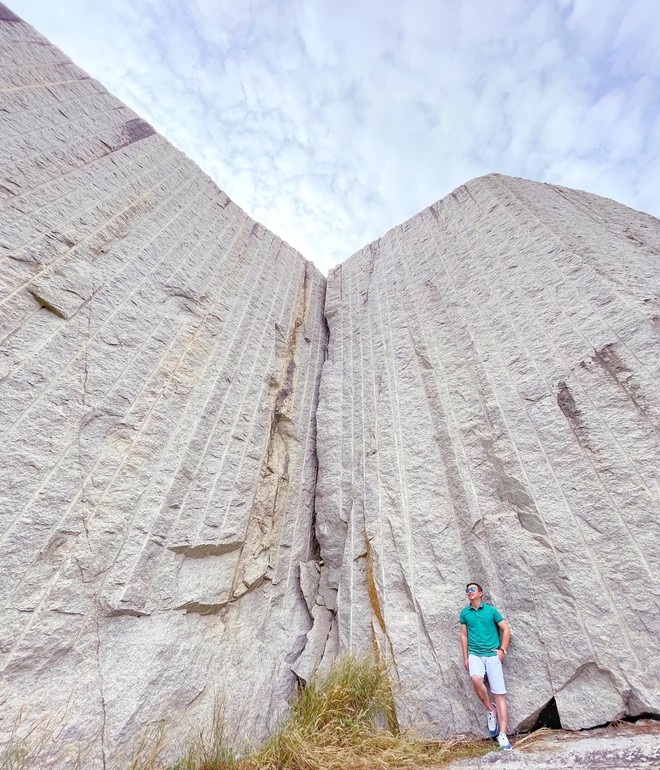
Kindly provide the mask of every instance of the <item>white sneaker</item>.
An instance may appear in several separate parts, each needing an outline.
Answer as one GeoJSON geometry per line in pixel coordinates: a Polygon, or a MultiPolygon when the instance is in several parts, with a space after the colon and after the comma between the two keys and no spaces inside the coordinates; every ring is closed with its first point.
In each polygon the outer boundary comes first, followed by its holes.
{"type": "Polygon", "coordinates": [[[498,735],[498,723],[497,716],[494,703],[493,705],[493,711],[487,711],[487,724],[490,735],[494,737],[498,735]]]}
{"type": "Polygon", "coordinates": [[[497,738],[498,743],[501,750],[512,750],[512,747],[506,734],[504,733],[500,733],[497,738]]]}

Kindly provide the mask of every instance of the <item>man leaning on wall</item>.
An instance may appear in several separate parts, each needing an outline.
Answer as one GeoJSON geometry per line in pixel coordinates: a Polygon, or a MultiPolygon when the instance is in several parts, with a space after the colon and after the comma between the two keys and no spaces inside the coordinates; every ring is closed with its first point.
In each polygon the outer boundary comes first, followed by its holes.
{"type": "Polygon", "coordinates": [[[510,640],[510,628],[497,608],[483,602],[483,592],[479,583],[469,582],[465,590],[469,603],[460,613],[461,635],[461,643],[464,665],[469,672],[474,689],[477,696],[486,709],[488,730],[493,737],[497,736],[497,740],[501,749],[508,750],[512,748],[507,735],[508,723],[508,706],[502,666],[502,662],[507,653],[510,640]],[[486,677],[494,703],[490,698],[485,682],[486,677]]]}

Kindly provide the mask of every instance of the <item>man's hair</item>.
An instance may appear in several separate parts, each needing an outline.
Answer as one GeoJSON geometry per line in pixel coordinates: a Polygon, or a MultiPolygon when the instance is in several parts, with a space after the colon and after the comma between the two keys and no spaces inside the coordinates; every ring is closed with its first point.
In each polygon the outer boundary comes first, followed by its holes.
{"type": "Polygon", "coordinates": [[[483,590],[481,586],[477,583],[473,581],[470,582],[466,584],[466,588],[467,588],[472,585],[473,585],[477,586],[478,590],[483,593],[483,590]]]}

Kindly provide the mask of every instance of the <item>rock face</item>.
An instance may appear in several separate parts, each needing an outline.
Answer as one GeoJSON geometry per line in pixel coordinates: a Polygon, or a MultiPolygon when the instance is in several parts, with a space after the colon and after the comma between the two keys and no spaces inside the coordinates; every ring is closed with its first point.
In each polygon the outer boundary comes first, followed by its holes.
{"type": "Polygon", "coordinates": [[[223,701],[230,732],[262,738],[283,714],[295,679],[290,667],[302,651],[311,617],[300,588],[298,564],[316,558],[312,519],[316,469],[314,414],[327,334],[322,313],[326,280],[308,261],[241,211],[195,165],[23,23],[1,10],[0,45],[3,55],[0,133],[1,382],[0,553],[0,659],[5,683],[0,691],[0,733],[7,735],[21,712],[65,722],[62,743],[94,744],[93,761],[100,765],[148,724],[165,718],[174,736],[206,722],[215,697],[223,701]]]}
{"type": "Polygon", "coordinates": [[[660,558],[658,527],[660,468],[658,451],[660,355],[660,228],[657,220],[594,195],[493,175],[471,181],[349,259],[329,275],[326,308],[331,340],[321,382],[318,425],[317,535],[328,573],[327,584],[338,591],[336,625],[341,649],[376,647],[393,662],[402,687],[399,714],[403,720],[431,723],[436,731],[478,731],[484,712],[470,691],[458,648],[458,616],[467,580],[479,581],[512,626],[512,643],[506,666],[513,726],[528,724],[553,697],[564,728],[592,727],[627,714],[660,710],[657,655],[658,617],[653,611],[660,558]]]}
{"type": "Polygon", "coordinates": [[[215,702],[222,704],[229,740],[260,740],[277,726],[296,682],[344,651],[376,650],[394,663],[401,723],[425,723],[431,735],[482,731],[482,716],[459,657],[458,620],[466,580],[479,580],[510,622],[514,638],[507,664],[513,726],[530,724],[553,698],[563,727],[586,727],[629,714],[658,711],[657,618],[650,610],[657,590],[659,482],[658,423],[660,227],[656,219],[586,193],[494,175],[474,180],[347,260],[326,281],[310,263],[234,205],[196,166],[17,17],[0,4],[0,539],[0,743],[22,718],[56,720],[62,752],[89,748],[89,767],[105,767],[148,727],[164,722],[171,742],[208,723],[215,702]]]}

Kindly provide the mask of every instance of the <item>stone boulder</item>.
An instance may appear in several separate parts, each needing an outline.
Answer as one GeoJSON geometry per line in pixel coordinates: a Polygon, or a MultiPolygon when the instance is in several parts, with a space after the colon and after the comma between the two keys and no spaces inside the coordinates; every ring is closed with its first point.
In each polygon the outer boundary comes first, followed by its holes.
{"type": "MultiPolygon", "coordinates": [[[[100,766],[161,722],[171,743],[209,724],[216,703],[224,710],[229,740],[265,738],[285,712],[296,680],[290,666],[300,656],[312,618],[300,588],[300,565],[318,557],[312,522],[316,472],[314,415],[327,335],[322,315],[326,279],[294,249],[245,215],[200,169],[35,32],[0,6],[2,110],[0,114],[0,430],[2,434],[0,473],[0,670],[0,742],[22,718],[57,727],[63,753],[75,745],[90,751],[89,766],[100,766]]],[[[53,753],[53,766],[65,760],[53,753]]]]}
{"type": "Polygon", "coordinates": [[[400,687],[399,710],[403,723],[422,722],[434,735],[483,731],[483,713],[461,663],[458,617],[467,580],[479,581],[510,623],[513,641],[505,664],[514,727],[530,726],[547,704],[556,709],[563,727],[578,729],[645,712],[660,712],[656,583],[659,566],[660,428],[660,223],[652,217],[587,193],[496,175],[475,179],[352,256],[329,274],[325,312],[330,332],[329,354],[323,371],[318,412],[316,526],[329,588],[338,592],[334,628],[342,650],[376,649],[391,662],[400,687]]]}

